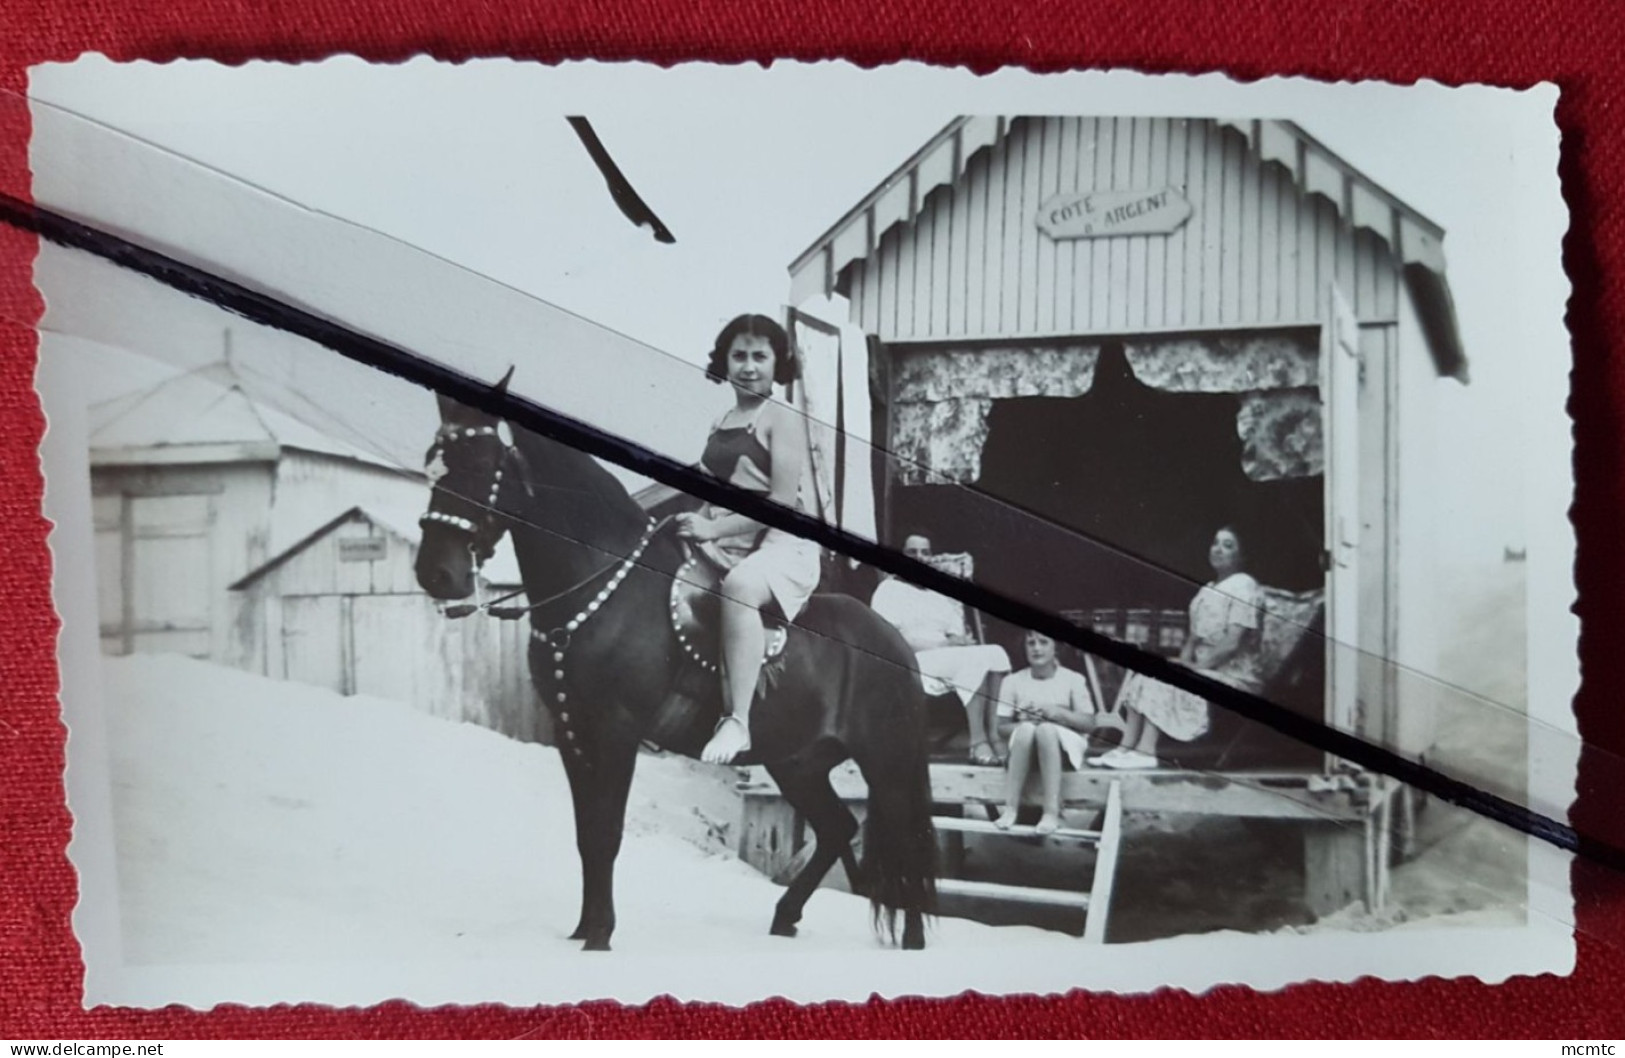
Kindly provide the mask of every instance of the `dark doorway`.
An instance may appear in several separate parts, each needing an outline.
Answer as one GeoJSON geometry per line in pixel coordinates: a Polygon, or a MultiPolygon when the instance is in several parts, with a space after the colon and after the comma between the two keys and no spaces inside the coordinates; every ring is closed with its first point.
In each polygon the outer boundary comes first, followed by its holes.
{"type": "Polygon", "coordinates": [[[1169,393],[1147,387],[1135,378],[1119,345],[1102,351],[1090,392],[1077,398],[1017,398],[993,403],[980,477],[973,487],[923,486],[897,490],[898,523],[928,527],[941,550],[970,550],[985,583],[1017,589],[1019,594],[1051,610],[1085,610],[1098,607],[1185,608],[1198,584],[1211,579],[1207,548],[1218,527],[1232,525],[1244,541],[1252,574],[1264,583],[1292,591],[1321,586],[1322,478],[1254,482],[1243,473],[1235,394],[1169,393]],[[1039,518],[1014,519],[986,501],[990,496],[1039,518]],[[1079,532],[1107,546],[1094,546],[1043,526],[1040,521],[1079,532]]]}
{"type": "MultiPolygon", "coordinates": [[[[1107,634],[1125,634],[1132,611],[1180,624],[1196,588],[1212,578],[1207,549],[1218,527],[1232,526],[1243,542],[1250,572],[1263,584],[1294,592],[1322,588],[1323,508],[1322,477],[1257,483],[1243,472],[1237,394],[1173,393],[1150,388],[1135,378],[1119,345],[1102,350],[1091,391],[1077,398],[1018,398],[993,403],[979,480],[972,487],[922,486],[897,489],[894,524],[917,527],[930,534],[938,550],[972,552],[979,582],[1052,611],[1067,611],[1098,624],[1100,610],[1125,620],[1107,634]]],[[[1319,752],[1220,710],[1208,735],[1191,744],[1165,743],[1167,757],[1189,766],[1241,769],[1260,767],[1317,768],[1319,752]]],[[[1315,718],[1322,712],[1323,658],[1306,638],[1264,692],[1290,708],[1315,718]]],[[[1017,668],[1021,667],[1021,631],[988,621],[989,638],[1005,646],[1017,668]]],[[[1101,664],[1102,692],[1112,702],[1125,672],[1101,664]]],[[[1153,630],[1144,645],[1168,653],[1176,652],[1153,630]]],[[[1083,664],[1069,648],[1062,651],[1063,664],[1083,664]]]]}

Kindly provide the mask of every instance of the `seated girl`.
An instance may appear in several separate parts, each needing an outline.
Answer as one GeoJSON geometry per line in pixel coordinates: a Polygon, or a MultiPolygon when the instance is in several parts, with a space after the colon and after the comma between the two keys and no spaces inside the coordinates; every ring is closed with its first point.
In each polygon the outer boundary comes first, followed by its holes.
{"type": "Polygon", "coordinates": [[[1060,827],[1060,792],[1063,758],[1075,768],[1082,766],[1087,746],[1086,734],[1101,726],[1113,726],[1110,721],[1097,715],[1097,705],[1084,675],[1060,665],[1056,657],[1054,639],[1030,630],[1023,639],[1028,667],[1005,679],[999,698],[999,736],[1007,743],[1008,761],[1005,808],[994,824],[1006,830],[1016,822],[1022,791],[1034,759],[1038,762],[1044,811],[1035,829],[1040,834],[1052,833],[1060,827]]]}
{"type": "MultiPolygon", "coordinates": [[[[1208,554],[1216,578],[1199,590],[1189,607],[1189,633],[1178,660],[1210,677],[1241,689],[1257,692],[1262,684],[1260,659],[1261,587],[1245,570],[1245,555],[1236,530],[1225,526],[1217,531],[1208,554]]],[[[1171,686],[1133,674],[1125,681],[1117,703],[1125,722],[1122,746],[1089,760],[1091,764],[1117,769],[1144,769],[1158,767],[1157,750],[1162,737],[1188,743],[1206,734],[1210,726],[1210,705],[1205,699],[1171,686]]]]}

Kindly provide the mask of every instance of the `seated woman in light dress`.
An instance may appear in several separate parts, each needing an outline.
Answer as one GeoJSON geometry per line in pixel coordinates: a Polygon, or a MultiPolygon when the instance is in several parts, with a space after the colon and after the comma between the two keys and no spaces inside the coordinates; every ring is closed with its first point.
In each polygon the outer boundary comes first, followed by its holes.
{"type": "MultiPolygon", "coordinates": [[[[1255,693],[1262,685],[1260,650],[1261,620],[1261,586],[1246,570],[1245,552],[1237,532],[1228,526],[1218,530],[1208,552],[1215,579],[1200,589],[1189,606],[1189,634],[1177,660],[1216,680],[1255,693]]],[[[1209,731],[1211,705],[1204,699],[1169,685],[1131,674],[1124,684],[1117,703],[1125,725],[1121,746],[1089,761],[1093,764],[1116,769],[1142,769],[1158,767],[1157,750],[1162,737],[1190,743],[1209,731]]]]}
{"type": "MultiPolygon", "coordinates": [[[[998,763],[993,713],[988,704],[989,695],[996,695],[999,681],[1011,668],[1007,653],[998,645],[977,643],[967,632],[965,607],[956,601],[893,577],[879,584],[869,604],[874,611],[899,630],[916,655],[927,695],[957,694],[966,711],[971,763],[985,765],[998,763]]],[[[932,541],[922,533],[910,532],[904,539],[903,554],[918,561],[929,561],[932,556],[932,541]]]]}
{"type": "Polygon", "coordinates": [[[1042,795],[1042,815],[1035,828],[1038,834],[1052,833],[1060,827],[1060,793],[1063,759],[1075,769],[1083,766],[1088,733],[1109,723],[1101,716],[1085,676],[1058,663],[1053,638],[1030,630],[1023,639],[1028,667],[1005,679],[999,696],[1000,734],[1007,741],[1008,757],[1005,808],[994,824],[1004,830],[1015,824],[1025,783],[1034,760],[1038,763],[1042,795]]]}

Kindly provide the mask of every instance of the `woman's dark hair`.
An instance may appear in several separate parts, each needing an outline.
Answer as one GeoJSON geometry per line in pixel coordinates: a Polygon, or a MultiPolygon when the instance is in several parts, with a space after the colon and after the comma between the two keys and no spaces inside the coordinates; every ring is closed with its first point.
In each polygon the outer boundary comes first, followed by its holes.
{"type": "Polygon", "coordinates": [[[788,337],[782,326],[770,317],[758,314],[745,314],[737,317],[728,323],[718,335],[709,358],[706,374],[716,383],[727,382],[727,362],[730,348],[738,337],[746,335],[767,339],[773,351],[775,360],[773,380],[778,385],[788,385],[799,377],[799,364],[791,351],[788,337]]]}

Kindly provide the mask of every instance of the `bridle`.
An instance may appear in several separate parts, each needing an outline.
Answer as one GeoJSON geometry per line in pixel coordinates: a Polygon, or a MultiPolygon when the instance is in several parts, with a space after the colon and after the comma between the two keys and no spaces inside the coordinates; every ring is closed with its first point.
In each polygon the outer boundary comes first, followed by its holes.
{"type": "Polygon", "coordinates": [[[503,443],[497,425],[462,427],[443,427],[437,434],[426,460],[431,488],[435,488],[447,472],[445,460],[446,451],[454,444],[484,437],[494,438],[503,448],[502,456],[497,460],[479,522],[470,518],[430,509],[419,519],[420,525],[439,523],[459,530],[469,535],[469,548],[478,572],[494,552],[496,543],[503,531],[498,522],[500,515],[499,504],[503,478],[503,468],[513,451],[513,447],[503,443]]]}
{"type": "MultiPolygon", "coordinates": [[[[497,426],[445,427],[441,429],[427,455],[431,488],[446,474],[444,455],[452,444],[490,436],[503,445],[503,455],[496,462],[480,521],[431,509],[420,518],[420,525],[439,523],[469,534],[469,550],[476,566],[475,588],[478,601],[480,579],[477,574],[492,554],[504,530],[499,521],[503,516],[499,508],[503,479],[503,468],[510,458],[522,458],[515,447],[502,442],[497,426]]],[[[614,569],[614,576],[580,612],[550,631],[554,643],[564,640],[599,609],[616,590],[643,553],[661,523],[650,520],[634,550],[624,559],[614,558],[574,584],[543,599],[521,607],[501,607],[496,605],[524,593],[523,588],[487,603],[483,601],[446,608],[445,615],[456,618],[480,612],[508,621],[529,615],[592,584],[614,569]]],[[[550,640],[538,627],[534,633],[543,643],[550,640]]],[[[525,481],[526,493],[532,492],[529,481],[525,481]]]]}

